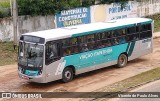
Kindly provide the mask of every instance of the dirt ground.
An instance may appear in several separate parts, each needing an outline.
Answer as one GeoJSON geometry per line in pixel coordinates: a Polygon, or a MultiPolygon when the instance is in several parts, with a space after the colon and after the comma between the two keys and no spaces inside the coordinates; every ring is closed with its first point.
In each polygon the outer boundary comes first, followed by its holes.
{"type": "MultiPolygon", "coordinates": [[[[63,83],[60,81],[56,81],[49,83],[46,84],[30,83],[26,81],[19,78],[18,75],[17,65],[15,64],[16,65],[1,66],[0,69],[0,92],[46,92],[57,92],[61,91],[76,92],[88,92],[96,90],[103,87],[122,80],[130,77],[145,71],[155,68],[160,66],[160,42],[160,38],[155,38],[154,41],[154,48],[153,53],[139,58],[129,62],[127,66],[123,68],[116,68],[116,66],[112,66],[107,68],[105,68],[87,73],[76,76],[73,81],[72,81],[68,83],[63,83]]],[[[16,100],[22,100],[20,99],[0,99],[0,101],[3,100],[16,100]]],[[[57,100],[55,99],[46,99],[49,100],[57,100]]],[[[35,100],[36,101],[36,99],[30,99],[33,101],[35,100]]]]}

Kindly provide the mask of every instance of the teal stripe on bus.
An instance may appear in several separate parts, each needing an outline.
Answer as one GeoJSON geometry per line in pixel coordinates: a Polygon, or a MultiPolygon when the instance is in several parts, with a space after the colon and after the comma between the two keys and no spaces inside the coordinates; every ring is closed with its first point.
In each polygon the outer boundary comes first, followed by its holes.
{"type": "Polygon", "coordinates": [[[130,43],[130,47],[128,52],[128,56],[131,56],[135,46],[135,41],[130,43]]]}
{"type": "Polygon", "coordinates": [[[126,52],[128,52],[130,46],[130,42],[129,41],[127,48],[126,47],[126,52]]]}
{"type": "Polygon", "coordinates": [[[65,67],[72,65],[76,68],[76,70],[80,69],[85,68],[96,65],[109,62],[118,60],[119,55],[122,53],[126,52],[127,46],[128,48],[128,43],[123,44],[104,48],[91,51],[86,52],[73,55],[64,57],[64,59],[66,62],[65,67]]]}

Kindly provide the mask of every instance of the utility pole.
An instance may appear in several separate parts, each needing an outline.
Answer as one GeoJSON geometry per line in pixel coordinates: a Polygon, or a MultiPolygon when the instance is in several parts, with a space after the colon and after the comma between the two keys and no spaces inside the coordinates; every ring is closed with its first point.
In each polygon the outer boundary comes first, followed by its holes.
{"type": "Polygon", "coordinates": [[[17,28],[18,22],[18,18],[17,5],[17,0],[13,0],[13,24],[14,38],[14,45],[13,45],[15,50],[16,47],[17,45],[17,28]]]}

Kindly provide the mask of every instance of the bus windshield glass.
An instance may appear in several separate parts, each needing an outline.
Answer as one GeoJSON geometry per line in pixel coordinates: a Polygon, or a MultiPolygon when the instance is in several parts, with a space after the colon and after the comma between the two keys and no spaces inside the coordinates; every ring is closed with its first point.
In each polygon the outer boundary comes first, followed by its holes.
{"type": "Polygon", "coordinates": [[[27,43],[20,42],[19,45],[19,58],[18,56],[19,64],[21,65],[31,67],[42,67],[43,65],[43,50],[44,50],[42,45],[27,43]]]}

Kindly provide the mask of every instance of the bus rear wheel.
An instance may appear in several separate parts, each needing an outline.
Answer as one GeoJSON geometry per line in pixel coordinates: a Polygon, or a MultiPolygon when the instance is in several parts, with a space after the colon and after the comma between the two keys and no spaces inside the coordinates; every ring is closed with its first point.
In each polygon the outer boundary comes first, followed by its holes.
{"type": "Polygon", "coordinates": [[[72,68],[66,67],[63,71],[62,77],[62,81],[65,83],[70,82],[73,78],[73,72],[72,68]]]}
{"type": "Polygon", "coordinates": [[[126,65],[128,61],[128,59],[126,55],[125,54],[121,54],[118,59],[118,63],[117,64],[119,68],[126,66],[126,65]]]}

